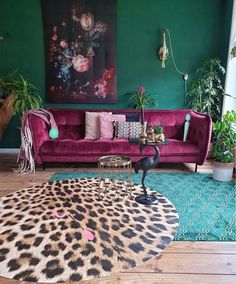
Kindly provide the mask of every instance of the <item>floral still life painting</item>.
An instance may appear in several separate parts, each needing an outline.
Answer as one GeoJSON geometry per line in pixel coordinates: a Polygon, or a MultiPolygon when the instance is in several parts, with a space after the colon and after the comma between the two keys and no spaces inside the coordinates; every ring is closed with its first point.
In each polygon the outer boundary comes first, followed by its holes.
{"type": "Polygon", "coordinates": [[[97,104],[112,103],[116,103],[116,84],[115,35],[116,13],[116,0],[92,0],[88,1],[84,0],[42,0],[42,9],[45,47],[46,89],[46,101],[50,103],[92,103],[97,104]]]}

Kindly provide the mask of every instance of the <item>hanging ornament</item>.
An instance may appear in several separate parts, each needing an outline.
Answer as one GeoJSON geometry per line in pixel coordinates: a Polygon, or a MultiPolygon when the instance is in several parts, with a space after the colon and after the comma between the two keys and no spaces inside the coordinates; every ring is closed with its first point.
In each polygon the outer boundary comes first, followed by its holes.
{"type": "Polygon", "coordinates": [[[80,22],[82,29],[86,30],[84,31],[89,31],[93,28],[94,24],[94,16],[90,13],[86,13],[82,14],[82,15],[80,19],[80,22]]]}
{"type": "Polygon", "coordinates": [[[159,59],[160,59],[162,63],[161,64],[162,68],[165,68],[165,60],[167,59],[168,55],[168,49],[166,43],[165,30],[163,30],[163,44],[159,50],[159,59]]]}

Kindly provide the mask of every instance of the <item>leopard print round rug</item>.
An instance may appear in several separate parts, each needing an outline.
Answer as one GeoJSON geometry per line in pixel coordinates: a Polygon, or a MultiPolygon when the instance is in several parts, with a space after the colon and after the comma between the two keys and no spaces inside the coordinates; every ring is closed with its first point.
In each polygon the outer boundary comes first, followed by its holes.
{"type": "Polygon", "coordinates": [[[172,203],[163,196],[157,193],[153,193],[158,199],[158,204],[146,206],[138,203],[133,199],[142,192],[141,185],[132,185],[132,196],[123,192],[117,200],[110,192],[104,199],[99,199],[98,192],[98,180],[94,178],[82,178],[78,179],[51,182],[17,191],[0,199],[0,275],[24,281],[31,281],[49,283],[83,280],[106,276],[129,269],[143,263],[164,250],[174,237],[178,224],[178,215],[172,203]],[[90,231],[90,240],[85,234],[90,231]]]}

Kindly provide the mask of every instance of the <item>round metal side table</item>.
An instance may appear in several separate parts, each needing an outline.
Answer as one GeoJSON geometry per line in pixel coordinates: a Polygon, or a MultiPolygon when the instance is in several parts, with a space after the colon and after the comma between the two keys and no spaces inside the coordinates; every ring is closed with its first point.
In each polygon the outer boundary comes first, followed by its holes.
{"type": "Polygon", "coordinates": [[[127,193],[131,198],[132,192],[131,194],[132,181],[131,177],[132,167],[131,159],[125,156],[111,155],[106,156],[99,157],[98,165],[100,182],[99,183],[99,198],[103,199],[109,194],[113,195],[114,199],[118,198],[118,199],[122,196],[124,197],[127,193]]]}

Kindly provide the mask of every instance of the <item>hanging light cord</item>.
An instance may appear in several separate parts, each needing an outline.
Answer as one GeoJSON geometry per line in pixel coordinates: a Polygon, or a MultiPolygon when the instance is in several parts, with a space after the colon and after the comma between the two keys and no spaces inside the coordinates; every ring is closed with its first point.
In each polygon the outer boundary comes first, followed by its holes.
{"type": "Polygon", "coordinates": [[[179,70],[176,64],[175,58],[173,53],[172,42],[170,32],[167,28],[165,28],[163,29],[167,31],[167,32],[170,44],[170,50],[171,56],[175,70],[180,74],[183,75],[184,85],[184,90],[185,96],[184,101],[184,105],[186,108],[186,100],[187,86],[188,74],[183,72],[179,70]]]}

